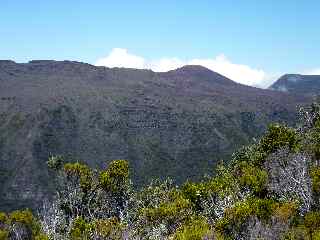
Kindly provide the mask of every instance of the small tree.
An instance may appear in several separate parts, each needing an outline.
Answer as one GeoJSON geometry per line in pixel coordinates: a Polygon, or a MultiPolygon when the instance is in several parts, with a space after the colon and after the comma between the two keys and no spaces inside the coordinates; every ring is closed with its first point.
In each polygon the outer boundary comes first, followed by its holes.
{"type": "Polygon", "coordinates": [[[115,160],[111,162],[105,170],[101,171],[94,170],[85,164],[76,162],[63,164],[60,157],[54,157],[49,160],[48,164],[57,174],[57,181],[59,184],[55,200],[50,205],[46,204],[42,213],[42,222],[44,230],[54,239],[58,239],[59,237],[68,235],[73,236],[82,236],[81,234],[87,233],[92,237],[89,239],[97,239],[92,236],[100,235],[95,228],[98,227],[101,231],[101,226],[115,226],[111,223],[121,223],[126,215],[130,189],[131,189],[131,183],[129,179],[129,169],[128,162],[124,160],[115,160]],[[83,226],[89,226],[91,229],[83,229],[83,226]],[[82,225],[82,229],[77,227],[82,225]]]}

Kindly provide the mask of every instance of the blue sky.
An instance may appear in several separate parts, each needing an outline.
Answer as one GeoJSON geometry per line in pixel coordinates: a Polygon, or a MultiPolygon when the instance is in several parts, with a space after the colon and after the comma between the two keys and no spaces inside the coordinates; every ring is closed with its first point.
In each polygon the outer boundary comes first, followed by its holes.
{"type": "MultiPolygon", "coordinates": [[[[118,1],[96,0],[56,0],[52,1],[30,0],[1,0],[0,11],[0,59],[11,59],[21,63],[34,59],[76,60],[94,64],[98,61],[109,56],[115,48],[125,49],[127,53],[143,58],[150,68],[163,59],[178,59],[179,63],[191,63],[195,59],[214,60],[216,65],[220,64],[218,60],[222,55],[228,63],[249,67],[251,69],[265,72],[264,78],[268,79],[280,74],[289,72],[312,73],[318,73],[320,66],[319,56],[320,52],[320,13],[320,1],[286,0],[277,1],[229,0],[219,1],[211,0],[185,1],[153,0],[118,1]]],[[[231,76],[242,73],[238,71],[231,76]]]]}

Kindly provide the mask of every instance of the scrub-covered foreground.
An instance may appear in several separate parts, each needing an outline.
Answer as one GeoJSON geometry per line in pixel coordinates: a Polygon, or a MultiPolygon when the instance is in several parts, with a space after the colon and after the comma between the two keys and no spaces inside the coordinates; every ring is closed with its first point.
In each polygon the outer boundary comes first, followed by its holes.
{"type": "Polygon", "coordinates": [[[302,124],[295,129],[280,125],[271,125],[265,135],[254,144],[241,149],[234,154],[231,163],[218,165],[214,177],[206,177],[200,182],[187,182],[180,186],[174,185],[171,180],[161,181],[157,179],[141,190],[135,190],[131,185],[128,161],[116,160],[110,163],[106,169],[101,171],[92,169],[81,163],[67,163],[59,156],[51,157],[48,162],[58,188],[55,198],[44,203],[39,212],[33,214],[28,210],[0,214],[0,239],[148,239],[179,239],[183,240],[220,239],[320,239],[320,106],[314,103],[311,108],[302,111],[302,124]]]}

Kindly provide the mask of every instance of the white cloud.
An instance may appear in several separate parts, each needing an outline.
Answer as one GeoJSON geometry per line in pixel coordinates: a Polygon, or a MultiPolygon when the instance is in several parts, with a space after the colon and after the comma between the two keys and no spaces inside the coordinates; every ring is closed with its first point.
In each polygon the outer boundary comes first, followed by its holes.
{"type": "Polygon", "coordinates": [[[143,69],[151,69],[157,72],[164,72],[175,69],[181,67],[185,65],[200,65],[205,67],[211,70],[219,73],[239,83],[252,86],[267,87],[271,81],[263,70],[253,68],[247,65],[232,63],[226,56],[222,54],[214,58],[202,59],[198,59],[182,60],[178,58],[164,58],[152,60],[146,60],[145,58],[129,53],[126,49],[118,48],[114,48],[109,55],[96,61],[95,65],[99,66],[114,67],[123,67],[143,69]]]}
{"type": "Polygon", "coordinates": [[[309,75],[320,75],[320,68],[316,68],[318,69],[314,69],[304,72],[304,74],[309,75]]]}
{"type": "Polygon", "coordinates": [[[263,88],[267,88],[269,87],[279,79],[283,74],[284,73],[266,73],[266,74],[263,80],[257,83],[257,85],[253,85],[253,86],[263,88]]]}
{"type": "Polygon", "coordinates": [[[185,63],[185,62],[177,58],[162,58],[158,60],[153,60],[147,63],[145,67],[149,69],[151,69],[156,72],[164,72],[176,69],[188,64],[185,63]]]}
{"type": "Polygon", "coordinates": [[[118,48],[114,48],[108,56],[104,58],[98,59],[95,65],[99,66],[114,67],[138,68],[140,69],[145,67],[145,62],[144,58],[131,54],[128,53],[126,49],[118,48]]]}
{"type": "Polygon", "coordinates": [[[188,64],[197,65],[201,65],[219,73],[237,82],[248,85],[252,86],[257,85],[263,81],[267,74],[262,70],[252,68],[246,65],[237,64],[233,63],[229,60],[223,54],[211,59],[195,59],[191,60],[188,64]]]}

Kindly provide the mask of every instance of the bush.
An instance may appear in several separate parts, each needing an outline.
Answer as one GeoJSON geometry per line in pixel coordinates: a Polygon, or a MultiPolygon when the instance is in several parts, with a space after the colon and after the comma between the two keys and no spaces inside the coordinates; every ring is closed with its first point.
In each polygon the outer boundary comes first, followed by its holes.
{"type": "Polygon", "coordinates": [[[317,230],[320,230],[320,212],[311,212],[307,213],[304,219],[304,225],[308,228],[310,232],[313,232],[317,230]]]}
{"type": "Polygon", "coordinates": [[[279,149],[286,146],[292,151],[296,151],[299,150],[300,144],[300,140],[297,135],[294,129],[286,127],[282,125],[275,124],[271,124],[273,125],[270,125],[267,132],[265,136],[261,139],[260,144],[261,149],[267,154],[274,152],[279,149]]]}
{"type": "Polygon", "coordinates": [[[265,152],[263,150],[260,146],[259,144],[254,144],[252,145],[243,147],[239,150],[235,152],[232,156],[232,165],[235,165],[240,162],[246,162],[251,165],[261,167],[263,161],[266,156],[265,152]]]}
{"type": "Polygon", "coordinates": [[[186,182],[186,183],[182,185],[181,189],[183,196],[191,202],[194,209],[198,212],[202,210],[203,208],[201,204],[203,198],[205,198],[208,194],[208,192],[204,185],[205,184],[199,183],[186,182]]]}
{"type": "Polygon", "coordinates": [[[173,237],[174,240],[201,240],[208,236],[210,233],[210,227],[209,225],[204,218],[194,218],[180,227],[176,232],[173,237]]]}
{"type": "Polygon", "coordinates": [[[9,231],[7,230],[0,229],[0,240],[8,240],[9,238],[8,239],[9,235],[9,231]]]}
{"type": "Polygon", "coordinates": [[[257,195],[263,191],[265,189],[268,178],[268,175],[266,171],[258,167],[251,165],[246,162],[240,162],[236,167],[235,174],[238,178],[240,186],[242,187],[249,188],[253,193],[257,195]]]}
{"type": "Polygon", "coordinates": [[[48,239],[42,231],[40,223],[37,218],[33,215],[31,211],[27,209],[28,210],[20,210],[14,211],[8,214],[0,213],[0,240],[17,239],[15,238],[28,240],[30,239],[33,240],[46,240],[48,239]]]}
{"type": "Polygon", "coordinates": [[[113,193],[123,193],[126,189],[129,179],[129,166],[127,161],[125,160],[113,160],[109,165],[106,171],[101,172],[99,179],[101,185],[106,191],[110,191],[113,193]]]}
{"type": "Polygon", "coordinates": [[[226,210],[224,217],[216,222],[215,227],[216,231],[221,235],[229,237],[234,238],[236,234],[242,231],[245,231],[245,225],[248,220],[253,217],[257,217],[261,221],[266,223],[275,212],[276,208],[280,205],[277,202],[271,199],[263,199],[252,197],[244,201],[239,202],[233,207],[226,210]]]}
{"type": "Polygon", "coordinates": [[[8,218],[6,213],[2,212],[0,212],[0,227],[2,223],[3,224],[7,221],[7,217],[8,218]]]}
{"type": "Polygon", "coordinates": [[[121,224],[118,219],[119,218],[113,218],[109,219],[101,219],[94,221],[94,230],[95,234],[98,239],[104,239],[121,240],[122,238],[122,234],[123,230],[121,224]]]}
{"type": "Polygon", "coordinates": [[[315,193],[320,194],[320,167],[314,167],[310,169],[310,174],[312,181],[312,188],[315,193]]]}
{"type": "Polygon", "coordinates": [[[79,181],[80,187],[81,187],[83,191],[88,191],[91,189],[92,183],[93,174],[91,169],[86,165],[81,163],[66,163],[64,166],[64,171],[67,177],[70,181],[79,181]]]}

